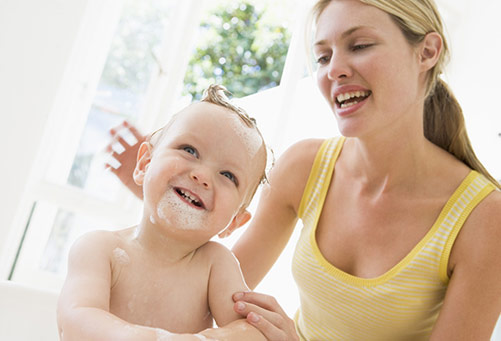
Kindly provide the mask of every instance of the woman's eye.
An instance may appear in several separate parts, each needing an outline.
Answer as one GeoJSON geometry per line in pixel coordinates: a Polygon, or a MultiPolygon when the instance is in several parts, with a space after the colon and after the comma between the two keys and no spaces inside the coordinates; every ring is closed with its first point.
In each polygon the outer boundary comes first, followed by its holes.
{"type": "Polygon", "coordinates": [[[221,176],[222,175],[226,177],[231,181],[235,183],[237,185],[238,185],[238,181],[234,174],[228,171],[225,171],[221,172],[221,176]]]}
{"type": "Polygon", "coordinates": [[[196,157],[198,157],[198,153],[196,149],[190,146],[183,146],[182,149],[183,150],[188,153],[194,155],[196,157]]]}
{"type": "Polygon", "coordinates": [[[329,60],[329,57],[327,56],[322,56],[318,58],[317,57],[316,63],[320,65],[323,65],[328,64],[329,60]]]}
{"type": "Polygon", "coordinates": [[[361,50],[365,49],[373,45],[371,44],[359,44],[357,45],[353,45],[351,49],[354,51],[361,50]]]}

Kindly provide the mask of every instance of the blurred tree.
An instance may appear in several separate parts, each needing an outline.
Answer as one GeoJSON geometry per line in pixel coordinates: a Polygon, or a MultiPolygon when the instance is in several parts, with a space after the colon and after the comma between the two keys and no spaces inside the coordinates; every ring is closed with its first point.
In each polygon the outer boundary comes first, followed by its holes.
{"type": "Polygon", "coordinates": [[[172,10],[172,1],[158,0],[140,1],[126,0],[120,22],[111,45],[100,83],[111,87],[125,90],[133,94],[140,95],[145,91],[155,64],[152,52],[161,43],[163,30],[168,20],[167,14],[172,10]]]}
{"type": "Polygon", "coordinates": [[[214,83],[222,84],[237,97],[243,97],[264,89],[278,86],[284,65],[290,39],[290,34],[285,26],[273,25],[260,21],[264,10],[258,11],[252,4],[245,2],[240,2],[233,5],[219,7],[205,20],[201,24],[202,34],[201,41],[189,63],[188,69],[184,82],[184,95],[190,94],[193,99],[200,99],[202,92],[209,84],[214,83]]]}

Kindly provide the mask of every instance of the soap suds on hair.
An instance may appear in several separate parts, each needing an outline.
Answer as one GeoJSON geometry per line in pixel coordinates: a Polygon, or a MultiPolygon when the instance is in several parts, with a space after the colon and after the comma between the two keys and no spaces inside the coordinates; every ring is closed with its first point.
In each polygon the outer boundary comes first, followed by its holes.
{"type": "Polygon", "coordinates": [[[113,250],[113,256],[117,263],[124,265],[129,263],[130,261],[130,259],[127,253],[122,249],[118,247],[113,250]]]}
{"type": "Polygon", "coordinates": [[[232,118],[232,127],[234,131],[241,139],[245,146],[247,151],[252,158],[256,155],[263,143],[262,139],[259,134],[255,129],[251,127],[247,127],[237,115],[232,118]]]}
{"type": "Polygon", "coordinates": [[[180,229],[191,230],[202,229],[206,227],[206,211],[192,207],[181,199],[174,191],[172,188],[168,189],[159,202],[157,206],[157,216],[165,222],[170,224],[180,229]]]}

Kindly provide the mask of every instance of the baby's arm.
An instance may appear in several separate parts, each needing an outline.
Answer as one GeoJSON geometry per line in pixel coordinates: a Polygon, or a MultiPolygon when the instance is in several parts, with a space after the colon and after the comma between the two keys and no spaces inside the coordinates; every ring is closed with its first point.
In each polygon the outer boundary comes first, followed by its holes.
{"type": "Polygon", "coordinates": [[[199,340],[194,336],[184,336],[171,334],[162,330],[131,324],[110,313],[109,310],[112,275],[111,263],[112,251],[116,244],[112,233],[104,231],[99,231],[86,234],[77,241],[72,247],[69,257],[67,277],[59,298],[57,318],[61,340],[182,340],[199,340]]]}
{"type": "Polygon", "coordinates": [[[208,295],[208,300],[211,312],[217,324],[221,328],[211,329],[200,333],[206,336],[221,340],[237,340],[241,341],[248,340],[265,340],[264,336],[255,328],[246,322],[242,317],[233,310],[234,302],[231,296],[236,292],[250,291],[244,280],[238,261],[231,251],[219,243],[210,242],[203,246],[208,257],[211,257],[212,264],[210,272],[208,295]]]}
{"type": "Polygon", "coordinates": [[[211,260],[211,266],[208,287],[208,301],[211,312],[218,326],[223,326],[242,317],[233,310],[234,303],[231,296],[236,292],[245,291],[250,291],[243,278],[238,261],[231,251],[221,244],[214,242],[210,242],[203,246],[204,251],[211,260]]]}
{"type": "Polygon", "coordinates": [[[149,335],[152,340],[156,339],[154,330],[143,330],[115,316],[109,312],[112,273],[111,268],[111,254],[114,244],[113,237],[110,232],[99,231],[85,234],[72,246],[69,256],[67,277],[58,301],[58,322],[61,340],[124,339],[122,340],[134,339],[133,331],[144,333],[145,340],[149,335]]]}

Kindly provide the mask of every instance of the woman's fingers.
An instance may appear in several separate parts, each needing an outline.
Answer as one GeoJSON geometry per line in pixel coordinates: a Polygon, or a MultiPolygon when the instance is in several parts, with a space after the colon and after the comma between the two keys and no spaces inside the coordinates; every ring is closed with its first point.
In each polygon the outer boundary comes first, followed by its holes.
{"type": "Polygon", "coordinates": [[[283,324],[284,316],[270,309],[266,309],[258,305],[241,301],[237,301],[234,306],[234,310],[239,314],[248,318],[246,319],[252,318],[256,319],[262,316],[266,321],[280,328],[283,324]]]}
{"type": "Polygon", "coordinates": [[[261,307],[268,310],[273,311],[281,315],[286,315],[285,313],[274,297],[267,295],[255,292],[238,292],[233,295],[233,301],[244,301],[261,307]]]}
{"type": "Polygon", "coordinates": [[[128,128],[128,129],[133,135],[137,140],[137,141],[142,142],[145,138],[145,136],[140,133],[136,128],[135,126],[131,125],[126,121],[124,121],[123,124],[123,126],[128,128]]]}
{"type": "Polygon", "coordinates": [[[247,321],[259,330],[269,340],[299,340],[296,331],[294,323],[286,314],[274,297],[254,292],[241,292],[233,295],[233,299],[235,302],[234,308],[236,312],[246,317],[247,321]]]}
{"type": "Polygon", "coordinates": [[[258,329],[268,340],[285,341],[295,340],[288,336],[286,332],[264,318],[253,312],[252,312],[247,315],[247,321],[252,325],[258,329]]]}
{"type": "Polygon", "coordinates": [[[110,142],[110,146],[113,142],[118,141],[126,148],[128,146],[132,146],[138,143],[142,143],[147,137],[141,134],[137,128],[126,121],[124,121],[119,125],[114,127],[109,130],[109,133],[112,137],[112,141],[110,142]],[[133,139],[137,140],[131,144],[124,139],[123,140],[124,130],[126,135],[133,135],[133,139]]]}

